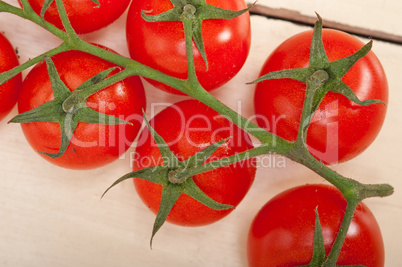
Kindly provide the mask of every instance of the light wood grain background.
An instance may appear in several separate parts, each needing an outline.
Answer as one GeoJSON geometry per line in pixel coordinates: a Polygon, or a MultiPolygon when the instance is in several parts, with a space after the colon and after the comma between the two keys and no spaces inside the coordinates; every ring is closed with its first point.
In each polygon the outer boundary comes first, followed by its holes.
{"type": "MultiPolygon", "coordinates": [[[[307,183],[322,183],[323,179],[300,165],[286,161],[286,168],[279,168],[272,160],[271,165],[265,160],[265,167],[258,170],[255,182],[248,195],[235,211],[219,222],[209,226],[194,228],[184,228],[166,223],[155,238],[153,249],[148,248],[154,217],[138,198],[130,181],[120,184],[100,200],[101,193],[116,179],[130,171],[130,154],[135,150],[131,148],[125,157],[103,168],[89,171],[72,171],[53,166],[36,154],[26,142],[19,125],[8,125],[6,121],[17,113],[16,108],[0,125],[0,266],[15,267],[40,266],[44,267],[119,266],[220,266],[237,267],[246,266],[246,240],[249,224],[262,205],[276,194],[290,187],[307,183]]],[[[377,218],[383,234],[386,252],[386,267],[402,266],[400,259],[402,233],[399,228],[402,222],[401,167],[401,113],[402,89],[400,85],[402,54],[401,46],[378,41],[374,43],[373,50],[382,62],[389,80],[390,96],[388,115],[382,131],[372,146],[354,160],[334,167],[338,172],[366,183],[391,183],[395,188],[395,195],[382,199],[370,199],[365,201],[377,218]]],[[[325,19],[402,35],[401,0],[367,0],[313,1],[285,0],[281,1],[259,0],[259,4],[296,10],[306,15],[314,15],[315,10],[325,19]]],[[[231,82],[212,93],[248,118],[253,114],[253,86],[244,84],[256,78],[265,59],[276,46],[292,35],[310,28],[282,21],[252,15],[252,46],[249,58],[241,72],[231,82]]],[[[9,14],[0,14],[0,29],[18,49],[21,63],[57,45],[60,41],[40,28],[9,14]]],[[[103,30],[84,36],[87,40],[104,44],[124,55],[128,55],[125,38],[125,14],[118,21],[103,30]]],[[[166,94],[146,84],[148,104],[148,119],[162,108],[151,103],[172,103],[186,98],[166,94]]],[[[7,0],[8,3],[17,4],[16,0],[7,0]]]]}

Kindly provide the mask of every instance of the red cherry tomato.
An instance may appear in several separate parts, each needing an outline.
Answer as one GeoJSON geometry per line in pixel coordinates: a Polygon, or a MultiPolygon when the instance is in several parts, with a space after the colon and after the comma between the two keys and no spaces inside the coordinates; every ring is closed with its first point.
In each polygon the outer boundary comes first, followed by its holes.
{"type": "MultiPolygon", "coordinates": [[[[75,131],[70,144],[64,155],[55,159],[39,154],[52,163],[62,167],[74,169],[90,169],[105,165],[115,160],[127,150],[139,132],[142,122],[142,111],[146,106],[144,89],[139,77],[131,77],[107,87],[87,98],[87,106],[99,112],[114,116],[131,122],[134,125],[105,125],[93,123],[79,123],[75,131]]],[[[69,51],[58,54],[52,58],[61,79],[71,91],[98,73],[114,66],[113,64],[94,56],[80,51],[69,51]]],[[[53,93],[46,65],[44,61],[34,67],[29,73],[24,81],[18,104],[20,113],[33,109],[53,99],[53,93]]],[[[58,123],[44,122],[34,122],[21,124],[24,133],[29,143],[35,151],[50,153],[58,153],[61,141],[60,127],[58,123]]]]}
{"type": "MultiPolygon", "coordinates": [[[[19,93],[22,83],[22,76],[23,75],[19,74],[13,78],[0,86],[0,121],[10,112],[17,102],[19,93]]],[[[18,58],[14,49],[12,45],[9,41],[4,35],[0,33],[0,73],[7,71],[19,65],[18,58]]]]}
{"type": "MultiPolygon", "coordinates": [[[[252,144],[247,134],[216,112],[200,102],[193,100],[186,100],[168,107],[156,115],[150,122],[152,126],[162,137],[180,160],[184,160],[210,145],[229,137],[232,137],[210,157],[207,162],[238,153],[251,148],[252,144]]],[[[192,177],[201,190],[217,202],[237,206],[247,193],[254,179],[256,169],[254,160],[252,159],[220,168],[192,177]]],[[[167,218],[169,222],[181,225],[194,226],[209,224],[218,220],[230,213],[232,209],[217,211],[206,206],[186,195],[182,194],[178,200],[167,218]]],[[[140,136],[132,168],[136,170],[151,166],[162,165],[163,161],[160,153],[147,127],[140,136]]],[[[139,179],[134,179],[135,188],[143,201],[153,212],[157,213],[160,203],[162,186],[154,183],[139,179]]]]}
{"type": "MultiPolygon", "coordinates": [[[[159,14],[172,8],[172,3],[168,0],[136,0],[131,3],[129,10],[126,29],[128,46],[130,54],[133,59],[177,78],[186,79],[188,75],[187,68],[187,60],[183,26],[181,22],[146,22],[140,15],[142,10],[152,11],[149,15],[159,14]]],[[[247,12],[236,18],[228,20],[204,20],[202,26],[202,32],[205,49],[208,61],[208,71],[203,60],[194,43],[193,48],[197,76],[202,86],[209,91],[220,87],[236,75],[246,61],[249,52],[251,39],[250,19],[247,12]]],[[[223,1],[219,0],[206,0],[207,4],[230,10],[240,10],[246,8],[244,0],[223,1]]],[[[181,94],[179,91],[158,82],[148,80],[158,88],[172,93],[181,94]]]]}
{"type": "MultiPolygon", "coordinates": [[[[75,31],[80,34],[84,34],[98,30],[110,24],[120,17],[128,7],[130,0],[120,0],[116,1],[104,0],[99,0],[100,7],[97,7],[97,4],[90,0],[82,0],[78,1],[74,0],[65,0],[63,2],[71,24],[75,31]]],[[[45,14],[45,20],[51,23],[60,29],[64,29],[59,14],[56,3],[54,1],[50,6],[45,14]]],[[[39,15],[45,0],[28,0],[33,10],[39,15]]]]}
{"type": "MultiPolygon", "coordinates": [[[[321,185],[306,185],[293,188],[285,191],[272,198],[258,213],[252,223],[248,236],[248,261],[250,267],[277,266],[296,266],[307,265],[311,260],[313,253],[313,244],[315,220],[315,209],[318,209],[324,240],[326,254],[328,255],[338,232],[347,204],[341,193],[334,186],[321,185]]],[[[384,267],[384,245],[379,227],[374,216],[364,203],[360,203],[355,212],[339,257],[336,264],[343,265],[363,265],[369,267],[384,267]]]]}
{"type": "MultiPolygon", "coordinates": [[[[355,157],[365,150],[374,140],[378,134],[385,118],[386,108],[383,104],[375,104],[364,107],[356,104],[339,94],[329,92],[324,98],[313,118],[307,134],[307,144],[311,153],[317,158],[328,164],[347,161],[355,157]]],[[[258,124],[269,131],[276,134],[285,139],[292,141],[296,140],[304,100],[306,87],[304,83],[288,79],[268,80],[257,84],[255,94],[255,110],[258,117],[258,124]]],[[[384,71],[378,59],[372,51],[357,62],[342,79],[352,89],[360,100],[377,99],[387,103],[388,99],[388,86],[384,71]]],[[[261,71],[261,75],[274,71],[292,68],[301,68],[308,67],[312,35],[313,31],[307,31],[291,37],[276,48],[266,61],[261,71]]],[[[361,41],[348,34],[335,30],[323,29],[323,42],[329,60],[333,61],[351,55],[364,45],[361,41]]]]}

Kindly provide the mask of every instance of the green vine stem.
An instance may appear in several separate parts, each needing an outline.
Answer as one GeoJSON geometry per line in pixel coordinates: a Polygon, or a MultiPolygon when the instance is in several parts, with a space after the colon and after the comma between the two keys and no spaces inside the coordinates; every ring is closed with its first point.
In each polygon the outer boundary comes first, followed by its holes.
{"type": "MultiPolygon", "coordinates": [[[[235,124],[258,139],[262,144],[258,147],[237,155],[204,164],[191,169],[185,169],[175,175],[181,179],[213,169],[219,166],[227,165],[260,155],[272,153],[282,155],[307,167],[338,188],[348,202],[347,209],[334,245],[324,266],[334,266],[336,262],[356,207],[363,199],[371,197],[384,197],[393,194],[393,188],[388,184],[374,185],[366,185],[352,179],[344,177],[316,159],[308,152],[304,141],[306,128],[300,128],[298,141],[294,142],[287,141],[261,128],[225,105],[210,94],[199,84],[195,70],[193,50],[192,28],[194,17],[194,6],[188,5],[181,16],[185,32],[188,69],[188,78],[184,80],[175,78],[135,61],[84,41],[72,29],[61,0],[56,0],[64,27],[66,31],[59,30],[54,26],[46,22],[32,10],[27,0],[22,0],[23,8],[17,8],[0,1],[0,12],[8,12],[33,22],[42,27],[61,39],[63,43],[59,46],[7,72],[0,74],[0,84],[11,78],[20,72],[37,63],[47,56],[51,56],[67,50],[78,50],[86,52],[120,66],[123,70],[116,77],[107,79],[96,85],[97,91],[101,86],[105,87],[115,82],[126,77],[137,75],[152,79],[166,84],[202,102],[230,120],[235,124]]],[[[315,72],[310,75],[309,80],[319,82],[327,77],[321,72],[315,72]]],[[[75,95],[67,99],[63,108],[67,109],[73,104],[75,95]]],[[[307,83],[307,91],[314,91],[317,84],[307,83]]],[[[302,121],[306,121],[311,114],[307,109],[302,116],[302,121]]]]}
{"type": "MultiPolygon", "coordinates": [[[[251,151],[263,154],[271,151],[285,156],[304,165],[320,175],[340,190],[348,203],[340,229],[333,246],[324,266],[335,266],[344,241],[356,207],[363,199],[371,197],[384,197],[393,193],[393,188],[389,185],[385,184],[379,185],[364,185],[350,178],[343,177],[320,162],[311,155],[305,145],[306,134],[308,126],[301,123],[297,141],[292,143],[271,134],[266,131],[261,131],[261,128],[247,120],[217,100],[203,88],[199,84],[196,76],[192,44],[191,31],[191,22],[192,12],[184,16],[183,23],[185,31],[187,57],[189,74],[188,81],[193,89],[189,95],[199,100],[221,114],[225,115],[235,124],[257,138],[262,142],[261,151],[257,149],[251,151]]],[[[302,115],[301,122],[309,122],[315,109],[314,102],[317,92],[329,78],[328,73],[323,70],[318,70],[307,77],[306,102],[304,106],[302,115]]],[[[201,165],[200,169],[209,167],[212,168],[213,163],[201,165]]],[[[183,175],[196,175],[198,170],[190,170],[189,173],[183,175]]],[[[319,16],[318,25],[321,26],[321,19],[319,16]]],[[[313,62],[317,64],[323,64],[320,62],[313,62]]]]}
{"type": "MultiPolygon", "coordinates": [[[[93,55],[115,64],[127,70],[126,71],[127,77],[136,75],[160,81],[183,92],[188,90],[187,83],[183,80],[172,77],[133,60],[87,42],[81,39],[74,31],[66,32],[59,29],[53,25],[45,21],[33,11],[27,0],[20,0],[24,8],[17,8],[0,0],[0,12],[6,12],[21,17],[21,18],[32,22],[43,28],[64,42],[61,45],[34,58],[6,72],[0,73],[0,85],[21,72],[38,63],[43,60],[46,56],[50,57],[59,53],[70,50],[79,50],[93,55]]],[[[68,18],[63,7],[59,12],[62,19],[63,24],[69,25],[68,18]]],[[[57,0],[55,2],[59,1],[59,5],[62,6],[62,1],[57,0]]]]}
{"type": "Polygon", "coordinates": [[[0,73],[0,84],[1,84],[9,80],[15,76],[19,73],[32,66],[42,61],[46,56],[50,57],[59,53],[69,50],[68,46],[66,46],[63,42],[63,44],[38,56],[6,72],[0,73]]]}
{"type": "Polygon", "coordinates": [[[322,266],[325,267],[331,267],[336,266],[336,264],[338,257],[340,253],[349,228],[349,226],[353,218],[354,213],[358,204],[361,201],[348,201],[344,216],[340,227],[334,243],[331,250],[329,255],[326,260],[322,266]]]}

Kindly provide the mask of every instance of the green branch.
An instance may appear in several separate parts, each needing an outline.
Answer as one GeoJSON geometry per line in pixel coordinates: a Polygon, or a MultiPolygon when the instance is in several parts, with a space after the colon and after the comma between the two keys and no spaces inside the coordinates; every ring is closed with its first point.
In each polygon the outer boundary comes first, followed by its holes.
{"type": "Polygon", "coordinates": [[[71,50],[71,48],[65,43],[64,43],[59,46],[40,55],[18,66],[17,66],[10,70],[2,73],[0,73],[0,85],[4,83],[12,78],[21,72],[29,68],[42,61],[46,57],[50,57],[65,51],[71,50]]]}
{"type": "MultiPolygon", "coordinates": [[[[0,12],[7,12],[31,21],[58,37],[63,41],[61,45],[20,65],[9,71],[0,74],[0,84],[10,79],[22,71],[41,61],[45,57],[49,57],[68,50],[79,50],[93,55],[115,64],[123,68],[121,72],[92,86],[91,90],[81,95],[74,94],[68,95],[64,101],[63,111],[70,110],[76,103],[76,99],[84,98],[93,91],[97,91],[127,77],[137,75],[158,81],[189,95],[202,102],[227,118],[233,123],[255,137],[261,142],[261,146],[257,147],[236,155],[200,165],[193,163],[192,168],[181,168],[180,163],[174,174],[177,181],[187,181],[193,175],[231,164],[264,154],[273,153],[285,156],[309,168],[338,188],[346,199],[348,203],[345,215],[340,230],[325,266],[334,266],[343,243],[357,204],[364,199],[370,197],[384,197],[393,193],[393,188],[389,185],[365,185],[337,173],[313,157],[306,148],[305,141],[307,131],[311,118],[325,94],[331,90],[345,95],[354,102],[367,105],[378,101],[361,102],[347,86],[340,81],[345,72],[339,69],[350,68],[357,60],[366,55],[372,46],[368,44],[355,54],[343,60],[329,63],[322,42],[322,22],[320,16],[316,24],[311,49],[310,64],[308,68],[296,70],[287,70],[270,74],[260,78],[256,82],[268,79],[277,79],[290,77],[307,83],[307,91],[297,141],[293,143],[285,140],[259,127],[222,103],[205,90],[200,84],[196,75],[193,50],[193,39],[197,44],[198,49],[203,51],[202,36],[196,31],[201,29],[197,11],[197,5],[180,5],[187,1],[181,0],[172,1],[176,9],[174,13],[181,9],[180,18],[184,26],[186,46],[188,71],[188,78],[184,80],[172,77],[138,62],[84,41],[75,32],[70,23],[62,0],[55,0],[65,29],[64,31],[47,22],[33,11],[28,0],[21,0],[23,8],[17,8],[0,0],[0,12]]],[[[154,177],[154,169],[128,174],[118,180],[112,186],[128,178],[135,177],[163,183],[154,177]]],[[[177,186],[178,190],[184,190],[197,199],[206,199],[189,181],[190,188],[177,186]]],[[[168,202],[167,209],[158,215],[158,220],[164,219],[155,224],[153,235],[159,228],[168,214],[172,202],[168,202]]],[[[162,166],[157,168],[161,172],[160,176],[169,176],[169,170],[162,166]]],[[[201,9],[206,7],[203,1],[191,1],[192,4],[197,2],[201,3],[201,9]]],[[[172,199],[176,199],[179,191],[174,191],[172,199]]],[[[222,208],[228,207],[213,203],[222,208]]],[[[164,199],[168,195],[164,191],[164,199]]],[[[205,54],[203,59],[207,62],[205,54]]],[[[148,16],[143,13],[144,18],[148,16]]]]}
{"type": "Polygon", "coordinates": [[[232,156],[226,157],[213,161],[191,168],[186,168],[177,173],[176,179],[180,180],[184,180],[195,175],[199,174],[216,169],[217,168],[226,166],[240,162],[246,160],[251,159],[264,154],[268,154],[269,149],[265,146],[261,146],[256,148],[250,149],[244,152],[239,153],[232,156]]]}

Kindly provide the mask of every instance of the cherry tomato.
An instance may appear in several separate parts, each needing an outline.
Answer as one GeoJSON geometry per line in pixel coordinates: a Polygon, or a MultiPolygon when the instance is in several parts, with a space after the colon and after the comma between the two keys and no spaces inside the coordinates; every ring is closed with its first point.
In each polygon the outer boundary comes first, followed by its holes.
{"type": "MultiPolygon", "coordinates": [[[[340,226],[347,204],[341,193],[333,186],[318,184],[316,185],[305,185],[292,188],[279,194],[266,203],[253,220],[248,236],[248,261],[250,267],[256,266],[260,267],[267,266],[296,266],[307,265],[312,257],[315,220],[315,211],[317,207],[322,229],[326,254],[329,254],[340,226]]],[[[374,216],[364,203],[360,203],[357,208],[348,231],[346,239],[337,262],[340,265],[363,265],[369,267],[377,267],[384,266],[384,246],[379,226],[374,216]]]]}
{"type": "MultiPolygon", "coordinates": [[[[72,169],[90,169],[105,165],[115,160],[127,150],[139,132],[142,122],[142,111],[146,106],[144,89],[139,76],[134,76],[107,87],[89,97],[86,102],[89,107],[99,112],[114,116],[130,122],[134,125],[106,125],[94,123],[87,123],[79,122],[69,146],[63,156],[54,159],[42,154],[39,154],[52,163],[59,166],[72,169]]],[[[54,63],[61,79],[71,91],[98,73],[115,65],[92,55],[78,51],[67,51],[51,57],[54,63]]],[[[18,105],[20,113],[33,109],[49,101],[54,98],[46,65],[44,61],[35,66],[28,74],[23,83],[18,105]]],[[[50,153],[58,153],[61,142],[60,127],[58,123],[48,122],[33,122],[20,124],[29,143],[35,151],[50,153]]]]}
{"type": "MultiPolygon", "coordinates": [[[[195,100],[185,100],[168,107],[156,115],[150,122],[151,126],[159,133],[180,160],[185,160],[210,145],[229,137],[232,137],[208,158],[206,162],[233,155],[251,148],[251,141],[245,132],[205,105],[195,100]]],[[[219,203],[237,206],[247,193],[254,180],[256,170],[255,161],[251,159],[227,166],[221,167],[205,173],[193,176],[194,181],[202,191],[219,203]]],[[[177,225],[194,226],[209,224],[218,220],[230,213],[232,209],[217,211],[206,206],[182,193],[166,220],[177,225]]],[[[151,166],[162,165],[163,161],[160,153],[147,127],[140,135],[133,163],[133,169],[136,170],[151,166]]],[[[154,212],[158,212],[161,196],[162,186],[154,183],[139,179],[134,179],[135,188],[144,203],[154,212]]]]}
{"type": "MultiPolygon", "coordinates": [[[[383,104],[374,104],[364,107],[349,101],[345,96],[335,93],[329,92],[324,98],[313,118],[307,134],[307,144],[311,153],[317,158],[329,164],[347,161],[355,157],[365,150],[374,140],[378,134],[385,118],[386,108],[383,104]]],[[[285,139],[292,141],[296,140],[304,100],[306,87],[304,83],[288,79],[268,80],[257,84],[255,94],[255,110],[258,117],[258,124],[269,131],[276,134],[285,139]]],[[[360,100],[376,99],[388,103],[388,87],[386,78],[382,65],[372,51],[354,65],[343,78],[344,82],[352,89],[360,100]]],[[[313,31],[307,31],[298,34],[285,41],[276,48],[266,61],[261,71],[261,75],[277,70],[308,67],[310,50],[310,46],[313,31]]],[[[364,45],[361,41],[350,35],[337,30],[323,29],[323,42],[329,60],[333,61],[351,55],[364,45]]]]}
{"type": "MultiPolygon", "coordinates": [[[[120,0],[116,1],[104,0],[99,0],[100,6],[99,8],[97,4],[90,0],[82,0],[78,1],[74,0],[65,0],[63,2],[71,24],[75,31],[80,34],[84,34],[98,30],[110,24],[120,17],[128,7],[130,0],[120,0]]],[[[45,14],[45,20],[51,23],[60,29],[64,29],[58,11],[55,0],[49,7],[45,14]]],[[[28,0],[33,10],[39,15],[45,0],[28,0]]]]}
{"type": "MultiPolygon", "coordinates": [[[[23,75],[19,74],[13,78],[0,86],[0,121],[7,115],[8,115],[17,102],[19,93],[22,83],[22,76],[23,75]]],[[[9,41],[4,35],[0,33],[0,73],[7,71],[19,65],[19,61],[15,51],[12,45],[9,41]]]]}
{"type": "MultiPolygon", "coordinates": [[[[159,14],[172,8],[172,3],[168,0],[135,0],[130,6],[127,21],[126,34],[130,55],[133,59],[177,78],[186,79],[188,75],[186,53],[183,26],[181,22],[146,22],[140,15],[142,10],[151,11],[149,15],[159,14]]],[[[250,20],[247,12],[236,18],[228,20],[204,20],[202,26],[202,34],[208,62],[208,71],[203,60],[194,43],[193,48],[197,76],[202,86],[209,91],[218,88],[227,82],[237,74],[245,62],[249,53],[251,38],[250,20]]],[[[240,10],[247,7],[243,0],[224,1],[216,0],[206,0],[207,4],[230,10],[240,10]]],[[[163,90],[181,95],[179,91],[158,82],[148,80],[155,86],[163,90]]]]}

